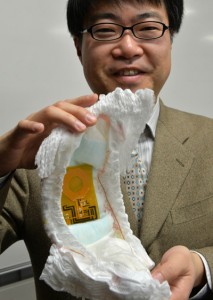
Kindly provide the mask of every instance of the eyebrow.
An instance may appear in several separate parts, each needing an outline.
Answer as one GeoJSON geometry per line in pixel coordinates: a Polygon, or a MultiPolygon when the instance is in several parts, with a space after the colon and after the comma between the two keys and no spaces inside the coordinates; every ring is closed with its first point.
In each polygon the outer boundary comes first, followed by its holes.
{"type": "MultiPolygon", "coordinates": [[[[92,15],[90,19],[92,23],[94,23],[102,19],[110,19],[114,21],[119,21],[122,19],[116,15],[112,13],[100,13],[92,15]]],[[[162,17],[161,16],[158,12],[151,11],[149,12],[145,12],[141,14],[136,15],[133,19],[132,21],[138,21],[150,18],[156,18],[161,21],[162,21],[162,17]]]]}
{"type": "Polygon", "coordinates": [[[109,19],[116,20],[120,18],[116,17],[116,15],[112,13],[97,13],[99,14],[95,14],[90,17],[91,22],[93,23],[98,21],[102,19],[109,19]]]}
{"type": "Polygon", "coordinates": [[[150,11],[152,12],[147,12],[137,15],[135,19],[138,20],[151,18],[155,18],[162,21],[162,17],[158,12],[150,11]]]}

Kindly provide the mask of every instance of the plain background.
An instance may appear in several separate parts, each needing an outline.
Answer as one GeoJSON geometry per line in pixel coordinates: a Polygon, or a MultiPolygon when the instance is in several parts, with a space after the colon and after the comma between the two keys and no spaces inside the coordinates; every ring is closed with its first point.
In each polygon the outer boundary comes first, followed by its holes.
{"type": "MultiPolygon", "coordinates": [[[[14,126],[18,121],[32,112],[59,100],[91,93],[84,79],[81,66],[76,55],[73,42],[66,28],[66,0],[0,0],[0,99],[1,103],[0,120],[0,135],[14,126]]],[[[173,43],[173,63],[171,75],[162,92],[161,97],[167,105],[190,112],[213,117],[212,81],[213,67],[213,23],[212,19],[213,5],[213,0],[185,0],[185,17],[181,31],[173,43]]],[[[12,266],[30,260],[23,243],[19,242],[13,246],[0,257],[0,273],[2,268],[12,266]]]]}

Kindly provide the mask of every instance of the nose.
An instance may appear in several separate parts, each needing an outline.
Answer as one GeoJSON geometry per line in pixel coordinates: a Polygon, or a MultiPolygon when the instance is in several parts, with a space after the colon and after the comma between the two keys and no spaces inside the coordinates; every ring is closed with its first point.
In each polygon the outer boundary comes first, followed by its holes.
{"type": "Polygon", "coordinates": [[[132,31],[126,31],[120,39],[116,41],[116,43],[112,51],[112,53],[113,57],[118,58],[128,59],[132,59],[143,55],[143,48],[141,40],[139,40],[136,38],[135,38],[131,32],[132,31]]]}

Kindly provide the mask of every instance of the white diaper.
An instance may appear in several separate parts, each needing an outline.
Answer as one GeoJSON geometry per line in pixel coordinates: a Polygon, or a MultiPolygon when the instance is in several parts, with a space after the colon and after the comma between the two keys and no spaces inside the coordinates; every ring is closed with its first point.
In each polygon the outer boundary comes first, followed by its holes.
{"type": "Polygon", "coordinates": [[[55,290],[68,292],[77,297],[83,297],[95,300],[103,299],[108,300],[119,299],[134,300],[167,300],[170,296],[170,291],[168,283],[161,284],[152,278],[150,271],[155,265],[147,254],[140,241],[131,231],[124,205],[120,185],[120,176],[125,175],[131,160],[131,153],[137,144],[139,138],[151,114],[154,103],[154,93],[150,90],[139,90],[135,94],[128,90],[117,89],[108,95],[101,95],[99,101],[88,109],[98,117],[97,125],[89,128],[83,134],[73,134],[61,128],[54,129],[41,145],[36,157],[39,175],[42,179],[42,195],[44,222],[48,234],[52,242],[50,253],[41,276],[43,280],[55,290]]]}

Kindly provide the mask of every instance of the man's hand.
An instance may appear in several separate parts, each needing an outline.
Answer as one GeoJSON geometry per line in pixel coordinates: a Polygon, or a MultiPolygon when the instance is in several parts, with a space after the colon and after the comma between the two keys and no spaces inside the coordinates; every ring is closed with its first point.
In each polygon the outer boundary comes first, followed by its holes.
{"type": "Polygon", "coordinates": [[[171,289],[172,295],[170,300],[188,300],[193,287],[205,285],[206,281],[205,274],[205,270],[202,261],[199,256],[195,253],[189,251],[186,247],[180,246],[175,246],[166,252],[163,256],[161,261],[152,271],[152,276],[161,282],[168,281],[171,289]]]}
{"type": "Polygon", "coordinates": [[[96,124],[96,118],[84,107],[88,107],[92,105],[97,101],[98,97],[96,94],[88,96],[83,96],[72,100],[60,101],[37,112],[32,114],[24,120],[20,121],[14,129],[4,135],[0,139],[0,177],[18,168],[34,168],[34,164],[35,156],[44,138],[49,135],[54,127],[61,126],[65,127],[72,132],[79,133],[84,131],[89,126],[96,124]]]}

